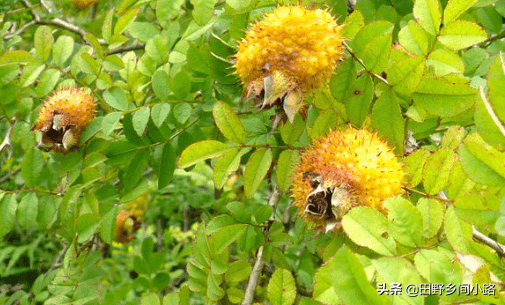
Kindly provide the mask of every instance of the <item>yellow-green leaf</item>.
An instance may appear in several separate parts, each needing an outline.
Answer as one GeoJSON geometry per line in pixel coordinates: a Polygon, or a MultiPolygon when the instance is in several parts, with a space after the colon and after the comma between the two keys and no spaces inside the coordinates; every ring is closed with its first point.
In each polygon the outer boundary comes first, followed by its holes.
{"type": "Polygon", "coordinates": [[[438,33],[441,21],[442,14],[441,13],[440,2],[437,0],[418,0],[414,2],[413,13],[414,16],[422,28],[432,35],[434,36],[438,33]]]}
{"type": "Polygon", "coordinates": [[[221,142],[213,140],[206,140],[194,143],[185,148],[180,157],[178,161],[178,166],[181,168],[185,168],[195,164],[206,159],[213,158],[217,157],[223,154],[223,153],[230,148],[225,144],[221,142]]]}
{"type": "Polygon", "coordinates": [[[250,157],[246,165],[244,176],[244,189],[246,197],[250,198],[259,187],[267,173],[269,169],[272,162],[272,153],[271,149],[261,148],[255,151],[250,157]]]}
{"type": "Polygon", "coordinates": [[[233,142],[241,144],[245,143],[246,134],[244,126],[237,115],[232,109],[229,105],[221,101],[219,101],[214,105],[213,110],[213,114],[215,122],[217,126],[224,136],[229,140],[233,142]]]}
{"type": "Polygon", "coordinates": [[[441,30],[438,39],[440,42],[449,48],[454,50],[458,50],[466,48],[479,43],[483,41],[487,38],[487,34],[483,28],[476,23],[464,20],[457,20],[445,25],[441,30]]]}

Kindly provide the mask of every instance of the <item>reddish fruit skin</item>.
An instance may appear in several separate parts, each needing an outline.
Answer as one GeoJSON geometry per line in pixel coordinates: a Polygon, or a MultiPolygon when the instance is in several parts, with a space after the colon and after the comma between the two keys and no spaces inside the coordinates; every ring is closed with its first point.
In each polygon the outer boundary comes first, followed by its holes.
{"type": "Polygon", "coordinates": [[[119,214],[117,215],[116,226],[114,241],[119,242],[125,244],[131,241],[135,236],[134,232],[140,228],[140,219],[129,211],[125,210],[121,210],[119,214]]]}

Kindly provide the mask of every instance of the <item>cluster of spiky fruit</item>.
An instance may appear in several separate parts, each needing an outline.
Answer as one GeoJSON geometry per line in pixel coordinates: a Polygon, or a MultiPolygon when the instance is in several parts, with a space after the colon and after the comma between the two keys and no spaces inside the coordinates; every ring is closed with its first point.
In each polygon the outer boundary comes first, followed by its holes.
{"type": "Polygon", "coordinates": [[[38,146],[44,149],[65,152],[77,147],[82,133],[87,126],[94,117],[95,109],[95,105],[91,96],[83,90],[78,88],[70,87],[55,92],[44,104],[39,113],[37,123],[32,130],[39,130],[41,134],[38,146]]]}
{"type": "Polygon", "coordinates": [[[72,2],[74,6],[75,7],[79,10],[85,9],[85,8],[89,7],[95,3],[99,1],[97,0],[73,0],[73,2],[72,2]]]}
{"type": "Polygon", "coordinates": [[[381,203],[387,198],[400,194],[404,175],[401,166],[390,147],[374,133],[361,129],[350,128],[346,130],[331,131],[326,137],[314,141],[314,144],[301,154],[301,160],[294,172],[292,195],[294,199],[294,203],[307,218],[308,223],[313,227],[320,229],[332,230],[349,210],[356,206],[368,206],[386,213],[381,203]]]}
{"type": "Polygon", "coordinates": [[[240,43],[236,58],[236,67],[237,73],[247,88],[247,96],[254,98],[261,103],[261,108],[273,106],[279,101],[284,104],[285,112],[291,121],[303,104],[303,94],[326,83],[342,54],[342,45],[343,39],[340,34],[341,27],[337,25],[331,15],[326,11],[318,9],[314,10],[308,10],[301,6],[277,7],[273,12],[266,15],[264,19],[254,24],[240,43]],[[291,104],[286,108],[286,99],[291,104]]]}

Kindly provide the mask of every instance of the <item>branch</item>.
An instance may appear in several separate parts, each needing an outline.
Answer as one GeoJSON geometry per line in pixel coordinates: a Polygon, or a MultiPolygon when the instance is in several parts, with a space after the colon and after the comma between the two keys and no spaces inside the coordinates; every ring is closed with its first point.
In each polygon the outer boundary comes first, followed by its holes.
{"type": "MultiPolygon", "coordinates": [[[[491,118],[503,136],[505,137],[505,129],[493,109],[492,106],[487,99],[484,91],[482,86],[479,86],[480,95],[486,109],[491,118]]],[[[500,51],[500,59],[502,59],[502,54],[500,51]]],[[[502,63],[502,69],[503,67],[503,61],[502,63]]]]}
{"type": "Polygon", "coordinates": [[[245,297],[241,305],[251,305],[253,301],[254,297],[254,293],[256,288],[258,279],[264,264],[263,257],[262,259],[263,253],[263,246],[260,246],[258,250],[257,257],[255,264],[252,270],[246,290],[245,295],[245,297]]]}
{"type": "Polygon", "coordinates": [[[478,241],[490,247],[496,251],[500,257],[504,257],[505,255],[505,246],[497,242],[480,232],[472,225],[472,230],[473,238],[478,241]]]}
{"type": "MultiPolygon", "coordinates": [[[[84,36],[88,33],[81,28],[75,25],[65,21],[59,18],[45,19],[41,19],[39,15],[31,8],[33,7],[29,1],[30,0],[21,0],[23,5],[27,8],[30,9],[30,13],[33,19],[32,21],[26,24],[13,34],[5,35],[5,39],[9,39],[16,35],[18,35],[24,31],[28,27],[35,24],[50,25],[54,25],[65,29],[71,32],[73,32],[81,36],[84,40],[88,41],[84,36]]],[[[52,11],[50,7],[46,4],[44,0],[41,0],[41,3],[44,8],[50,12],[52,11]]],[[[107,45],[106,41],[102,39],[97,39],[101,45],[107,45]]]]}
{"type": "Polygon", "coordinates": [[[6,174],[4,177],[0,178],[0,184],[8,180],[11,176],[16,174],[20,172],[21,171],[21,167],[18,168],[6,174]]]}
{"type": "MultiPolygon", "coordinates": [[[[260,246],[257,253],[257,257],[252,271],[250,275],[248,284],[245,293],[245,297],[241,304],[242,305],[251,305],[253,301],[254,297],[254,293],[256,288],[259,276],[264,266],[263,253],[264,246],[260,246]]],[[[280,199],[281,194],[276,185],[275,184],[272,192],[269,197],[268,203],[273,209],[272,213],[268,221],[270,222],[275,219],[275,208],[280,199]]],[[[265,226],[263,230],[268,230],[269,226],[265,226]]]]}
{"type": "Polygon", "coordinates": [[[109,55],[126,52],[131,51],[144,49],[146,45],[142,44],[133,44],[135,45],[127,46],[118,47],[114,49],[113,49],[108,52],[109,55]]]}
{"type": "Polygon", "coordinates": [[[387,80],[383,78],[383,77],[368,70],[364,63],[361,59],[357,57],[347,43],[344,40],[343,45],[344,47],[359,64],[371,75],[387,85],[390,86],[387,80]]]}

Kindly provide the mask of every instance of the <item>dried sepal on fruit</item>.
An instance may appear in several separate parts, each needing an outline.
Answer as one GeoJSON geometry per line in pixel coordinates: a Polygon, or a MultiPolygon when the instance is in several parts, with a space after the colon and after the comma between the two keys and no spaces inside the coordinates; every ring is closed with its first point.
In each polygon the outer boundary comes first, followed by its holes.
{"type": "Polygon", "coordinates": [[[125,210],[121,210],[116,219],[116,225],[115,230],[114,241],[119,242],[125,244],[131,241],[135,236],[135,232],[140,228],[141,222],[140,217],[134,214],[130,211],[125,210]]]}
{"type": "Polygon", "coordinates": [[[254,24],[246,34],[245,38],[240,41],[235,63],[236,71],[246,88],[246,97],[254,99],[262,110],[276,105],[280,106],[291,122],[296,114],[304,106],[304,95],[314,89],[326,84],[342,54],[342,43],[344,39],[340,35],[341,26],[337,25],[332,16],[326,11],[320,9],[309,10],[301,6],[287,6],[276,8],[273,12],[266,14],[264,19],[254,24]]]}
{"type": "Polygon", "coordinates": [[[388,145],[374,133],[361,129],[350,128],[346,130],[331,131],[327,136],[315,141],[313,145],[301,154],[301,158],[293,176],[293,182],[292,195],[294,199],[294,205],[300,209],[300,213],[306,215],[306,219],[310,227],[328,231],[333,230],[338,225],[342,217],[352,208],[356,206],[368,206],[376,209],[385,214],[388,212],[381,206],[384,199],[400,194],[404,176],[401,165],[388,145]]]}
{"type": "Polygon", "coordinates": [[[43,149],[64,152],[77,148],[82,133],[87,126],[94,117],[95,109],[95,104],[91,96],[83,90],[78,88],[70,87],[55,92],[44,104],[39,113],[37,124],[31,129],[40,131],[38,147],[43,149]]]}

